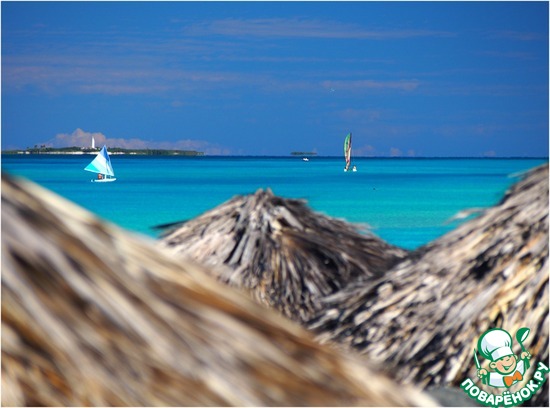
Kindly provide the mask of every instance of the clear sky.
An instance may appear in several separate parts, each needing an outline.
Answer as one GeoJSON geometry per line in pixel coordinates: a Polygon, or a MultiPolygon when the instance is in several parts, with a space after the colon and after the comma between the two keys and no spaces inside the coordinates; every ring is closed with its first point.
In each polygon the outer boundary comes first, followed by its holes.
{"type": "Polygon", "coordinates": [[[315,151],[320,155],[341,155],[345,133],[352,131],[355,156],[548,156],[549,110],[548,2],[77,2],[2,2],[2,148],[23,148],[41,144],[55,146],[90,145],[91,135],[108,146],[197,149],[212,154],[259,155],[287,155],[292,151],[315,151]]]}

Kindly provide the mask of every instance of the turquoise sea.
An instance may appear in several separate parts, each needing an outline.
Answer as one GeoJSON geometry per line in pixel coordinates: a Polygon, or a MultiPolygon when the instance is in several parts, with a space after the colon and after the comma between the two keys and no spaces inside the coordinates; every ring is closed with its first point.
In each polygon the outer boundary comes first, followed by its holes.
{"type": "Polygon", "coordinates": [[[549,161],[545,159],[450,159],[356,158],[352,163],[358,167],[357,173],[343,173],[344,162],[341,158],[312,157],[308,163],[297,157],[218,157],[110,156],[118,180],[113,183],[91,183],[92,174],[82,170],[94,157],[89,155],[2,155],[2,170],[27,178],[57,193],[99,215],[127,229],[151,236],[156,236],[155,225],[193,218],[238,194],[250,194],[261,188],[269,188],[276,194],[284,197],[305,199],[314,210],[333,217],[342,218],[354,223],[367,224],[375,234],[393,244],[412,249],[422,245],[456,227],[458,222],[448,223],[449,219],[462,210],[477,207],[486,207],[496,204],[510,185],[518,179],[513,175],[549,161]]]}

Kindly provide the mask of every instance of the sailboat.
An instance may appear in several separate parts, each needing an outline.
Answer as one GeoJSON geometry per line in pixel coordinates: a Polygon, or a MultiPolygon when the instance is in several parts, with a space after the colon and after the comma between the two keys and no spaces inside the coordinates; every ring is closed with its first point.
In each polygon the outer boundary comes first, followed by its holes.
{"type": "Polygon", "coordinates": [[[83,169],[97,174],[97,179],[92,179],[91,182],[111,182],[116,180],[113,169],[107,149],[105,145],[104,145],[101,150],[91,163],[83,169]]]}
{"type": "MultiPolygon", "coordinates": [[[[351,132],[349,133],[348,133],[344,141],[344,155],[346,163],[344,170],[346,172],[350,171],[351,160],[352,140],[352,136],[351,132]]],[[[352,171],[357,171],[356,165],[355,167],[354,165],[352,171]]]]}

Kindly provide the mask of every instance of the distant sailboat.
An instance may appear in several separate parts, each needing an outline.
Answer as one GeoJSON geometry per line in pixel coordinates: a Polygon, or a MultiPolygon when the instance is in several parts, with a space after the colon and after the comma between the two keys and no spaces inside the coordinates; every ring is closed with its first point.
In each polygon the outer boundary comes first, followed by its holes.
{"type": "MultiPolygon", "coordinates": [[[[351,160],[352,140],[352,135],[350,131],[346,137],[344,141],[344,155],[346,163],[344,170],[346,172],[350,170],[351,160]]],[[[357,171],[355,166],[354,165],[353,170],[353,171],[357,171]]]]}
{"type": "Polygon", "coordinates": [[[92,182],[111,182],[116,180],[114,172],[106,146],[104,145],[101,150],[91,163],[83,169],[98,174],[97,179],[92,179],[92,182]]]}

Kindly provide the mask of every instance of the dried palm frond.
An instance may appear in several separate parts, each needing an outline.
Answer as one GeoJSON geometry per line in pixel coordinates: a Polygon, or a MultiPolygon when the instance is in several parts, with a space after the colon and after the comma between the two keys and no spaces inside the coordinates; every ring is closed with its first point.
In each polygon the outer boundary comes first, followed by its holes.
{"type": "Polygon", "coordinates": [[[245,406],[430,405],[432,401],[413,389],[399,386],[368,368],[368,364],[356,356],[346,356],[315,343],[304,329],[207,276],[208,271],[190,262],[176,262],[145,239],[136,237],[100,220],[78,207],[32,184],[4,176],[2,183],[2,405],[93,406],[130,405],[134,406],[229,405],[245,406]]]}
{"type": "MultiPolygon", "coordinates": [[[[398,380],[427,386],[445,384],[458,384],[467,377],[476,378],[476,368],[472,356],[478,337],[489,328],[500,327],[513,334],[521,327],[530,327],[532,335],[526,340],[525,345],[535,358],[548,363],[548,318],[549,308],[548,285],[549,278],[548,259],[548,164],[535,169],[524,179],[513,185],[498,205],[484,211],[482,215],[462,225],[455,230],[416,251],[377,280],[354,283],[323,301],[325,308],[309,322],[309,327],[316,332],[321,342],[330,342],[359,351],[375,361],[383,362],[398,380]]],[[[548,405],[548,387],[544,388],[530,403],[548,405]]]]}
{"type": "Polygon", "coordinates": [[[216,278],[222,282],[249,292],[254,299],[281,312],[286,316],[301,323],[307,321],[318,308],[320,298],[339,291],[351,281],[368,280],[382,274],[405,256],[408,252],[388,244],[370,233],[361,234],[350,224],[311,211],[303,201],[277,197],[269,191],[260,190],[253,195],[237,197],[171,231],[161,239],[160,245],[183,259],[192,259],[206,265],[215,266],[216,278]]]}

